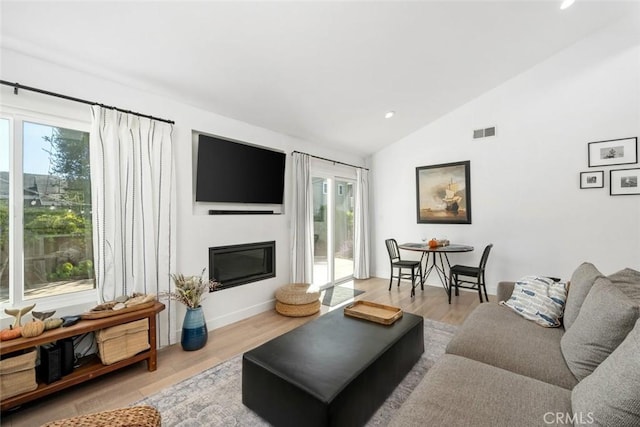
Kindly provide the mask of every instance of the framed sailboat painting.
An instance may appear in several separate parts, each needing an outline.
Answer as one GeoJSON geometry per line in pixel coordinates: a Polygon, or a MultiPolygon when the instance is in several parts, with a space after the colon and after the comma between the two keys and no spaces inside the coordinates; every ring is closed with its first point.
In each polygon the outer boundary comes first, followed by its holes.
{"type": "Polygon", "coordinates": [[[417,223],[466,224],[471,224],[471,198],[470,175],[470,161],[458,162],[418,167],[416,169],[417,223]]]}

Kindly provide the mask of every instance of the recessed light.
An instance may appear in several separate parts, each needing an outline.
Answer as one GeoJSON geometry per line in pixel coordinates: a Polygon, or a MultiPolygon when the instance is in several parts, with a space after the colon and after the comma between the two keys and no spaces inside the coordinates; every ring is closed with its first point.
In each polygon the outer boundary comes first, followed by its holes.
{"type": "Polygon", "coordinates": [[[395,115],[395,111],[388,111],[385,115],[384,117],[387,119],[391,118],[395,115]]]}
{"type": "Polygon", "coordinates": [[[574,4],[575,0],[564,0],[561,5],[560,8],[562,10],[564,10],[568,8],[574,4]]]}

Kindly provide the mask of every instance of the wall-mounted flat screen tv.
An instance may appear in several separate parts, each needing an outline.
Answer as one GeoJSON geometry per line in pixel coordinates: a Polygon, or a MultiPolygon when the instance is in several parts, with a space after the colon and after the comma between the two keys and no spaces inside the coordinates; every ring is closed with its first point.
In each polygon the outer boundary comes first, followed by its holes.
{"type": "Polygon", "coordinates": [[[196,187],[196,201],[205,202],[276,204],[283,204],[286,153],[280,152],[205,135],[199,135],[198,144],[196,187]]]}

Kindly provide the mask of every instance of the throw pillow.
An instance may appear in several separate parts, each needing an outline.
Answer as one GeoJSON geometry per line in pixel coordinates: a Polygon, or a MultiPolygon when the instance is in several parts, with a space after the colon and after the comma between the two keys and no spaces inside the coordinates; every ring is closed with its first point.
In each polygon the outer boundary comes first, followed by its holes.
{"type": "Polygon", "coordinates": [[[515,282],[513,293],[507,301],[500,303],[509,307],[522,316],[539,324],[546,327],[556,327],[560,326],[566,299],[566,284],[561,282],[556,282],[552,279],[547,277],[527,276],[515,282]]]}
{"type": "Polygon", "coordinates": [[[595,280],[599,277],[603,276],[592,263],[585,262],[578,267],[573,274],[570,280],[570,289],[568,293],[564,314],[563,323],[566,330],[570,328],[577,317],[581,307],[595,280]]]}
{"type": "Polygon", "coordinates": [[[582,414],[582,418],[594,420],[591,424],[606,426],[640,426],[640,364],[637,357],[640,353],[640,321],[638,321],[633,329],[615,351],[590,375],[576,385],[572,392],[572,409],[574,414],[578,415],[582,414]]]}
{"type": "Polygon", "coordinates": [[[579,381],[590,374],[617,348],[634,326],[640,314],[640,308],[606,278],[598,278],[587,296],[573,325],[561,338],[561,351],[570,370],[579,381]]]}

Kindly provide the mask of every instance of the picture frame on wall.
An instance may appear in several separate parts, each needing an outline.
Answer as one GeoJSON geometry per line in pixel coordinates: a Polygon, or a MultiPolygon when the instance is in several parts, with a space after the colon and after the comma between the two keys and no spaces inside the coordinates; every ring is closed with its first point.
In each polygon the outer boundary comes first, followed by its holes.
{"type": "Polygon", "coordinates": [[[632,168],[626,169],[610,170],[610,195],[614,196],[621,195],[640,195],[640,168],[632,168]]]}
{"type": "Polygon", "coordinates": [[[580,172],[580,189],[603,188],[604,186],[604,171],[587,171],[585,172],[580,172]]]}
{"type": "Polygon", "coordinates": [[[470,174],[470,160],[450,163],[416,167],[416,187],[417,223],[461,224],[471,224],[471,197],[470,174]]]}
{"type": "Polygon", "coordinates": [[[634,164],[638,162],[638,137],[632,137],[626,138],[603,141],[592,142],[588,143],[588,167],[609,166],[629,164],[634,164]]]}

